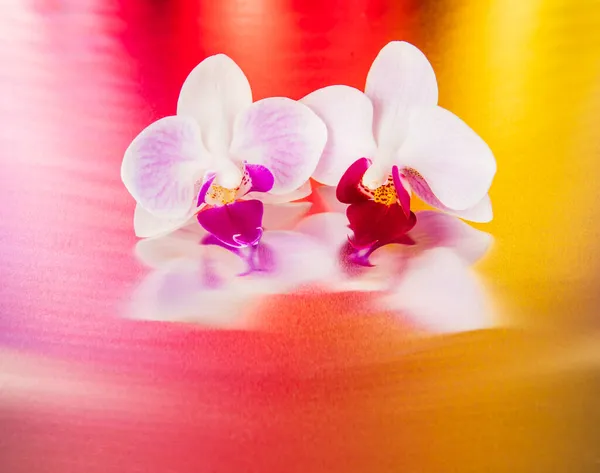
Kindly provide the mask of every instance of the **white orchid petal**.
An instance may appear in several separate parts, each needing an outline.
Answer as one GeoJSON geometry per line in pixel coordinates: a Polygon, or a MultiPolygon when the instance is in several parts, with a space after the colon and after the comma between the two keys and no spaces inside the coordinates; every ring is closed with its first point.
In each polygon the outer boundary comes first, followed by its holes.
{"type": "Polygon", "coordinates": [[[324,148],[327,138],[326,126],[313,111],[301,103],[282,97],[264,99],[254,103],[236,118],[231,153],[237,160],[266,166],[274,175],[275,183],[271,193],[278,195],[290,193],[306,182],[314,171],[324,148]]]}
{"type": "Polygon", "coordinates": [[[469,331],[489,328],[494,325],[485,292],[480,282],[464,261],[453,252],[443,247],[427,251],[419,256],[408,260],[406,270],[392,294],[381,300],[385,307],[393,309],[410,318],[415,324],[435,333],[447,333],[469,331]]]}
{"type": "Polygon", "coordinates": [[[234,120],[238,113],[250,106],[252,102],[252,93],[248,80],[238,65],[230,58],[222,53],[207,58],[195,67],[187,77],[181,89],[177,105],[177,115],[193,117],[200,126],[204,143],[209,151],[217,158],[225,159],[231,140],[234,120]]]}
{"type": "Polygon", "coordinates": [[[442,247],[452,250],[467,263],[472,264],[482,258],[492,245],[494,239],[490,234],[476,229],[459,219],[453,216],[434,211],[421,211],[416,213],[417,222],[414,228],[409,232],[409,236],[414,240],[418,249],[425,250],[442,247]]]}
{"type": "Polygon", "coordinates": [[[317,90],[304,97],[301,102],[309,107],[325,122],[328,132],[327,143],[313,177],[317,181],[330,186],[337,185],[342,175],[351,164],[362,157],[374,158],[376,147],[373,135],[373,105],[367,96],[357,89],[343,85],[334,85],[317,90]]]}
{"type": "Polygon", "coordinates": [[[470,127],[454,114],[440,107],[412,109],[410,116],[410,130],[397,156],[398,164],[415,170],[421,175],[407,175],[414,191],[420,196],[426,191],[417,181],[422,178],[435,196],[445,207],[455,210],[465,210],[473,207],[483,199],[489,190],[496,171],[495,159],[489,147],[470,127]]]}
{"type": "Polygon", "coordinates": [[[268,193],[253,192],[249,193],[245,196],[245,199],[257,199],[266,204],[281,204],[295,201],[306,198],[312,193],[312,189],[310,181],[307,181],[297,189],[286,194],[279,195],[275,195],[268,193]]]}
{"type": "Polygon", "coordinates": [[[464,210],[456,210],[446,209],[445,211],[450,214],[469,221],[479,223],[487,223],[493,220],[493,213],[491,201],[489,195],[486,195],[479,203],[472,207],[464,210]]]}
{"type": "Polygon", "coordinates": [[[135,206],[133,223],[135,235],[140,238],[152,238],[166,235],[184,226],[189,223],[191,219],[196,219],[192,214],[183,218],[177,219],[171,219],[159,218],[144,210],[139,204],[135,206]]]}
{"type": "Polygon", "coordinates": [[[287,230],[294,226],[310,209],[313,203],[308,202],[297,202],[295,203],[269,204],[264,204],[263,223],[263,227],[267,230],[287,230]]]}
{"type": "Polygon", "coordinates": [[[438,94],[437,82],[432,66],[422,52],[410,43],[395,41],[387,44],[379,53],[372,65],[367,77],[365,92],[372,102],[374,109],[374,129],[375,137],[379,146],[393,151],[401,144],[406,134],[408,121],[408,110],[415,106],[437,106],[438,94]]]}
{"type": "Polygon", "coordinates": [[[179,219],[185,217],[194,203],[196,181],[201,178],[203,170],[207,163],[208,156],[202,145],[198,126],[193,119],[187,117],[171,116],[159,120],[150,125],[135,138],[125,152],[121,170],[121,177],[128,191],[145,210],[160,218],[179,219]]]}

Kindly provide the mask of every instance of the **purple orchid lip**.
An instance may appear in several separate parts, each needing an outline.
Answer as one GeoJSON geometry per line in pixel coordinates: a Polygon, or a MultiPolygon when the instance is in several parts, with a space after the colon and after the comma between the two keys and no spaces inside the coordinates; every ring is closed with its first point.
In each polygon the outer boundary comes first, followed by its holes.
{"type": "MultiPolygon", "coordinates": [[[[202,227],[217,239],[229,247],[240,248],[256,245],[260,241],[263,232],[262,221],[264,208],[262,202],[255,200],[237,200],[233,202],[224,201],[222,205],[207,206],[197,214],[198,221],[202,227]]],[[[234,191],[236,200],[251,192],[267,192],[272,189],[274,182],[274,176],[265,166],[244,163],[244,175],[239,187],[234,191]]],[[[207,203],[206,197],[216,177],[216,173],[210,173],[199,191],[197,203],[199,207],[207,203]]]]}
{"type": "Polygon", "coordinates": [[[203,228],[225,244],[230,246],[239,248],[254,245],[259,241],[262,235],[262,231],[263,203],[257,200],[248,200],[246,201],[238,201],[230,204],[208,208],[198,213],[197,218],[200,224],[203,228]]]}

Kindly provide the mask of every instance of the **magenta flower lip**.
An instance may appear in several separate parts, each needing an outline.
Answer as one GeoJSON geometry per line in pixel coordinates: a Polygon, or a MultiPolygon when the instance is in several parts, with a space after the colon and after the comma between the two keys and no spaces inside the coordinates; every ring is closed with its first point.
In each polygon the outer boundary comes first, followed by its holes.
{"type": "Polygon", "coordinates": [[[208,175],[198,194],[198,206],[205,206],[197,215],[198,221],[203,228],[226,245],[236,248],[246,247],[255,245],[259,242],[263,232],[262,223],[264,208],[262,202],[256,199],[246,200],[240,200],[250,192],[267,192],[271,190],[274,184],[274,176],[265,166],[244,163],[244,173],[240,186],[235,189],[225,189],[215,183],[216,174],[208,175]]]}
{"type": "Polygon", "coordinates": [[[397,167],[392,168],[392,182],[384,185],[379,189],[372,191],[365,189],[361,183],[362,177],[371,164],[370,160],[362,157],[351,165],[342,177],[336,191],[337,198],[343,203],[350,204],[346,211],[349,222],[349,227],[353,232],[353,236],[349,238],[351,246],[357,250],[372,249],[390,243],[407,243],[406,233],[412,229],[416,223],[416,215],[410,211],[410,197],[402,185],[397,167]]]}

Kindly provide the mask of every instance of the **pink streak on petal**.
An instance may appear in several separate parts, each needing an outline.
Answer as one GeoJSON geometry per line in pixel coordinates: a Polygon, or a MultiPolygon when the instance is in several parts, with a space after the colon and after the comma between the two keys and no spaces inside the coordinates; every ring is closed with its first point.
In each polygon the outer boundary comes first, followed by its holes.
{"type": "Polygon", "coordinates": [[[216,173],[211,173],[205,181],[200,189],[198,196],[197,203],[198,207],[205,203],[206,192],[207,193],[216,177],[216,173]]]}
{"type": "Polygon", "coordinates": [[[490,199],[487,195],[478,204],[471,208],[463,210],[454,210],[444,205],[435,195],[424,178],[411,172],[407,172],[405,175],[416,195],[426,203],[433,207],[445,212],[470,221],[481,223],[486,223],[492,220],[493,216],[490,199]]]}
{"type": "Polygon", "coordinates": [[[394,184],[400,204],[407,218],[410,214],[410,193],[406,190],[401,181],[399,173],[399,170],[397,166],[392,166],[392,175],[394,184]]]}
{"type": "Polygon", "coordinates": [[[207,155],[203,148],[199,129],[194,120],[188,117],[171,116],[160,119],[147,127],[135,138],[125,152],[121,170],[121,177],[128,191],[145,210],[160,218],[184,218],[194,204],[195,196],[195,183],[207,161],[207,155]]]}
{"type": "Polygon", "coordinates": [[[316,167],[321,156],[327,140],[327,130],[325,124],[310,108],[296,101],[282,97],[272,97],[255,102],[236,117],[233,140],[229,152],[239,160],[266,166],[274,177],[274,185],[271,192],[278,195],[290,193],[298,188],[309,179],[316,167]]]}

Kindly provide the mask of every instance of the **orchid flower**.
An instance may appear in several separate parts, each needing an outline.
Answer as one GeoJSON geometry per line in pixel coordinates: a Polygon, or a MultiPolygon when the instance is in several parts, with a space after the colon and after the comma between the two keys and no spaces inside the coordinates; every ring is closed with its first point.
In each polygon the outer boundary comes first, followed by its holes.
{"type": "Polygon", "coordinates": [[[330,186],[338,185],[337,196],[340,201],[351,206],[346,209],[356,246],[362,247],[375,237],[393,240],[414,224],[410,208],[412,192],[428,204],[438,209],[471,221],[486,222],[492,220],[492,208],[487,194],[496,170],[496,164],[492,152],[483,140],[458,117],[438,105],[438,87],[432,66],[420,50],[407,42],[391,42],[382,49],[374,61],[367,76],[365,93],[345,85],[328,86],[311,93],[300,100],[318,114],[328,126],[328,139],[323,155],[313,175],[315,180],[330,186]]]}
{"type": "Polygon", "coordinates": [[[310,190],[309,179],[316,166],[326,142],[326,127],[316,114],[305,105],[287,98],[275,97],[252,102],[251,88],[242,70],[227,56],[220,54],[206,59],[193,69],[182,85],[177,105],[177,114],[160,119],[147,127],[133,140],[124,155],[121,173],[124,184],[137,203],[134,224],[137,236],[148,237],[164,235],[197,218],[201,226],[225,244],[235,247],[255,245],[262,236],[263,201],[285,202],[304,197],[310,190]]]}

